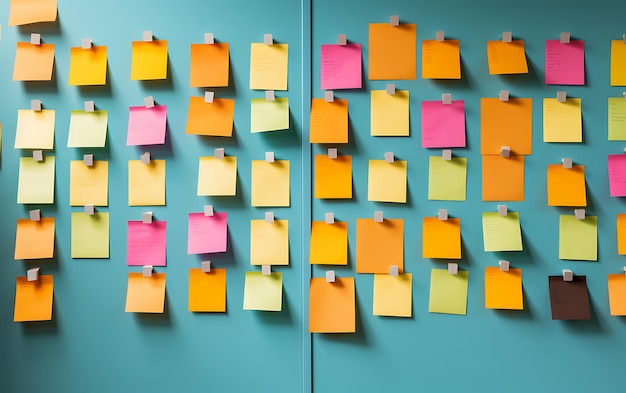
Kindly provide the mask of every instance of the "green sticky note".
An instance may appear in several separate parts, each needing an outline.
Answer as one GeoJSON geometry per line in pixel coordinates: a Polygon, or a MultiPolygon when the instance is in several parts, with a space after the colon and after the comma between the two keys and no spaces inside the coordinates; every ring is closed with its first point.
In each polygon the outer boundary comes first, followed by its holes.
{"type": "Polygon", "coordinates": [[[586,216],[585,219],[577,219],[572,215],[560,215],[560,222],[559,245],[559,259],[597,261],[597,216],[586,216]]]}
{"type": "Polygon", "coordinates": [[[608,140],[617,140],[622,141],[626,140],[626,100],[622,97],[610,97],[608,100],[608,140]]]}
{"type": "Polygon", "coordinates": [[[109,213],[101,212],[97,212],[92,215],[85,214],[84,212],[73,212],[71,224],[71,258],[109,258],[109,213]]]}
{"type": "Polygon", "coordinates": [[[105,147],[107,126],[108,122],[108,111],[104,110],[96,110],[93,112],[87,112],[74,109],[71,113],[70,124],[67,147],[105,147]]]}
{"type": "Polygon", "coordinates": [[[447,269],[432,269],[431,274],[429,304],[429,312],[436,313],[466,315],[468,287],[468,271],[458,271],[457,274],[449,274],[447,269]]]}
{"type": "Polygon", "coordinates": [[[18,185],[17,203],[24,204],[50,204],[54,203],[55,160],[55,156],[46,156],[42,162],[35,161],[32,157],[21,157],[20,161],[18,185]]]}
{"type": "Polygon", "coordinates": [[[290,129],[289,128],[289,105],[288,98],[277,98],[273,101],[268,101],[263,98],[251,100],[251,133],[290,129]]]}
{"type": "Polygon", "coordinates": [[[282,307],[282,273],[278,272],[273,272],[269,275],[264,275],[260,272],[246,272],[245,278],[244,295],[244,301],[243,310],[249,310],[272,311],[281,311],[282,307]]]}
{"type": "Polygon", "coordinates": [[[505,216],[501,216],[496,212],[484,212],[482,216],[483,229],[484,251],[523,251],[520,223],[518,212],[510,212],[505,216]]]}
{"type": "Polygon", "coordinates": [[[443,200],[466,201],[466,196],[467,160],[467,158],[453,158],[450,160],[445,160],[439,156],[431,156],[429,162],[428,197],[429,200],[443,200]]]}

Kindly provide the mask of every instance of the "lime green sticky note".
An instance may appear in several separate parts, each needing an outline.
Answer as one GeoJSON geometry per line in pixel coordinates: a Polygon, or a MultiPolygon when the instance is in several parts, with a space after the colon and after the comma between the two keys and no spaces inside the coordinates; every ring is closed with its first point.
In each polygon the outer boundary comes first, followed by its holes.
{"type": "Polygon", "coordinates": [[[560,215],[560,222],[559,245],[559,259],[597,261],[597,216],[586,216],[585,219],[577,219],[572,215],[560,215]]]}
{"type": "Polygon", "coordinates": [[[104,110],[96,110],[93,112],[87,112],[79,110],[71,110],[70,124],[67,147],[105,147],[107,126],[108,122],[108,111],[104,110]]]}
{"type": "Polygon", "coordinates": [[[277,98],[273,101],[268,101],[262,98],[251,100],[251,133],[290,129],[289,128],[289,105],[288,98],[277,98]]]}
{"type": "Polygon", "coordinates": [[[431,274],[429,302],[429,312],[436,313],[466,315],[468,287],[468,271],[459,271],[455,274],[449,274],[447,269],[432,269],[431,274]]]}
{"type": "Polygon", "coordinates": [[[582,125],[581,102],[581,98],[567,98],[565,102],[558,102],[556,98],[544,98],[544,114],[543,118],[544,134],[544,142],[582,142],[582,125]]]}
{"type": "Polygon", "coordinates": [[[608,140],[619,140],[621,141],[626,140],[626,100],[622,97],[610,97],[608,100],[608,140]]]}
{"type": "Polygon", "coordinates": [[[518,212],[508,212],[506,216],[501,216],[496,212],[484,212],[482,216],[484,247],[485,252],[494,251],[523,251],[520,223],[518,212]]]}
{"type": "Polygon", "coordinates": [[[54,203],[55,160],[55,156],[46,156],[43,161],[39,162],[35,161],[32,157],[21,157],[19,171],[18,186],[17,203],[24,204],[50,204],[54,203]]]}
{"type": "Polygon", "coordinates": [[[85,214],[84,212],[73,212],[71,223],[71,258],[109,258],[109,213],[105,212],[97,212],[92,215],[85,214]]]}
{"type": "Polygon", "coordinates": [[[269,275],[264,275],[260,272],[246,272],[244,290],[244,299],[243,310],[274,311],[281,311],[282,307],[282,273],[278,272],[273,272],[269,275]]]}
{"type": "Polygon", "coordinates": [[[450,160],[445,160],[440,156],[431,156],[429,162],[428,195],[428,200],[443,200],[466,201],[466,196],[467,160],[467,158],[453,158],[450,160]]]}

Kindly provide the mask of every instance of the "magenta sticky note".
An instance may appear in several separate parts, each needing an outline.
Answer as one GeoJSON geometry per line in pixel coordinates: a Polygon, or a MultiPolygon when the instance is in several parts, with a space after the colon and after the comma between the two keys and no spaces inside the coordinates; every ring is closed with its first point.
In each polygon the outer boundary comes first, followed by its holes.
{"type": "Polygon", "coordinates": [[[327,45],[321,45],[321,89],[326,90],[362,88],[362,72],[361,49],[361,44],[355,44],[339,45],[329,44],[327,45]]]}
{"type": "Polygon", "coordinates": [[[584,40],[571,40],[570,43],[561,43],[560,40],[547,40],[545,52],[545,84],[550,85],[585,85],[584,59],[584,40]]]}
{"type": "Polygon", "coordinates": [[[134,106],[129,108],[129,117],[127,139],[127,146],[142,145],[153,145],[165,143],[166,124],[166,106],[162,105],[157,105],[151,108],[147,108],[144,106],[134,106]]]}
{"type": "Polygon", "coordinates": [[[141,266],[145,265],[162,266],[166,266],[166,221],[153,221],[149,224],[145,224],[141,221],[128,221],[127,248],[127,265],[132,266],[141,266]]]}
{"type": "Polygon", "coordinates": [[[225,252],[227,248],[227,213],[220,212],[216,212],[211,216],[205,216],[204,213],[189,213],[188,218],[188,254],[200,254],[221,252],[225,252]]]}
{"type": "Polygon", "coordinates": [[[622,197],[626,196],[626,154],[608,155],[608,171],[610,195],[612,197],[622,197]]]}
{"type": "Polygon", "coordinates": [[[421,124],[422,134],[422,148],[441,148],[466,147],[466,140],[464,106],[464,101],[460,100],[455,100],[450,104],[444,104],[440,101],[422,101],[422,108],[421,124]]]}

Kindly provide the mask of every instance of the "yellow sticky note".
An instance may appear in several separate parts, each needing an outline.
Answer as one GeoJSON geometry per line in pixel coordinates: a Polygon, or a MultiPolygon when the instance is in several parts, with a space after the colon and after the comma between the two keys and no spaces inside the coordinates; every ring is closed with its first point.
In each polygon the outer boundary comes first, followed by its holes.
{"type": "Polygon", "coordinates": [[[26,277],[16,277],[16,287],[14,311],[14,322],[48,321],[52,320],[53,298],[53,289],[54,287],[52,275],[39,275],[38,280],[34,281],[28,281],[26,277]]]}
{"type": "Polygon", "coordinates": [[[81,85],[106,85],[107,57],[107,46],[93,46],[89,49],[84,49],[81,47],[72,47],[70,50],[70,67],[69,72],[68,85],[72,86],[81,85]]]}
{"type": "Polygon", "coordinates": [[[416,49],[417,45],[416,34],[416,25],[403,23],[398,26],[393,26],[388,23],[378,23],[374,24],[369,24],[369,49],[368,53],[369,69],[369,80],[416,80],[416,49]]]}
{"type": "Polygon", "coordinates": [[[264,275],[260,272],[246,272],[244,290],[244,299],[243,310],[274,311],[282,311],[282,273],[278,272],[273,272],[269,275],[264,275]]]}
{"type": "Polygon", "coordinates": [[[234,100],[230,99],[214,98],[212,103],[204,102],[204,97],[197,97],[190,97],[187,121],[186,126],[186,133],[199,135],[228,137],[232,137],[234,114],[234,100]]]}
{"type": "Polygon", "coordinates": [[[548,206],[587,206],[585,178],[585,168],[581,165],[572,165],[572,168],[567,169],[561,164],[549,164],[547,170],[547,184],[548,206]]]}
{"type": "Polygon", "coordinates": [[[198,186],[197,191],[197,196],[232,196],[236,195],[237,172],[237,157],[231,156],[226,156],[220,159],[208,156],[199,158],[198,186]]]}
{"type": "Polygon", "coordinates": [[[422,78],[437,79],[461,79],[461,70],[460,57],[459,40],[446,40],[442,41],[430,40],[422,40],[422,78]]]}
{"type": "Polygon", "coordinates": [[[251,133],[279,130],[284,130],[289,129],[289,102],[287,97],[280,98],[276,97],[274,101],[268,101],[263,98],[251,99],[251,133]]]}
{"type": "Polygon", "coordinates": [[[338,199],[348,199],[352,198],[352,156],[339,155],[334,159],[328,157],[328,155],[316,155],[315,158],[314,192],[315,198],[338,199]]]}
{"type": "Polygon", "coordinates": [[[429,303],[429,312],[436,313],[466,315],[468,287],[468,271],[459,271],[455,274],[449,274],[447,269],[432,269],[431,273],[429,303]]]}
{"type": "Polygon", "coordinates": [[[35,45],[28,42],[18,42],[16,52],[13,76],[13,81],[51,81],[54,61],[54,52],[55,46],[52,44],[45,44],[35,45]]]}
{"type": "Polygon", "coordinates": [[[559,243],[559,259],[572,260],[576,260],[597,261],[597,216],[586,216],[585,219],[577,219],[572,215],[560,215],[559,243]]]}
{"type": "Polygon", "coordinates": [[[94,160],[92,166],[86,166],[82,160],[72,160],[70,163],[70,206],[83,206],[87,204],[92,204],[95,206],[108,206],[108,161],[94,160]]]}
{"type": "Polygon", "coordinates": [[[443,200],[466,201],[466,196],[467,158],[453,158],[450,160],[445,160],[440,156],[431,156],[429,160],[428,195],[428,200],[443,200]]]}
{"type": "Polygon", "coordinates": [[[623,97],[608,97],[608,140],[618,140],[622,141],[626,140],[626,99],[623,97]]]}
{"type": "Polygon", "coordinates": [[[618,255],[626,255],[626,214],[617,214],[617,230],[616,228],[617,235],[618,255]]]}
{"type": "Polygon", "coordinates": [[[15,149],[53,149],[54,143],[55,110],[43,110],[39,111],[27,110],[18,110],[18,115],[16,131],[15,149]]]}
{"type": "Polygon", "coordinates": [[[71,224],[71,258],[109,258],[109,212],[96,212],[92,215],[85,214],[84,212],[73,212],[71,224]]]}
{"type": "Polygon", "coordinates": [[[626,274],[608,274],[608,289],[610,312],[610,316],[626,316],[626,274]]]}
{"type": "Polygon", "coordinates": [[[544,114],[543,118],[544,138],[544,142],[582,142],[582,123],[581,98],[567,98],[565,103],[558,102],[556,98],[544,98],[543,103],[544,114]]]}
{"type": "Polygon", "coordinates": [[[404,219],[385,219],[380,223],[370,219],[361,218],[356,220],[356,273],[377,273],[388,274],[391,266],[398,266],[399,272],[403,272],[404,254],[404,219]]]}
{"type": "Polygon", "coordinates": [[[528,67],[524,47],[524,40],[514,40],[511,42],[507,43],[500,40],[495,40],[493,41],[488,41],[487,48],[489,74],[523,74],[528,73],[528,67]]]}
{"type": "Polygon", "coordinates": [[[57,15],[57,0],[10,0],[9,21],[9,26],[13,26],[44,22],[52,22],[56,21],[57,15]]]}
{"type": "Polygon", "coordinates": [[[499,267],[485,267],[485,308],[490,309],[498,309],[523,310],[522,274],[522,270],[511,268],[507,271],[501,271],[499,267]]]}
{"type": "Polygon", "coordinates": [[[125,312],[146,313],[164,313],[166,285],[166,273],[153,273],[151,277],[144,277],[142,273],[128,273],[128,284],[127,291],[125,312]]]}
{"type": "Polygon", "coordinates": [[[409,136],[409,90],[396,90],[394,94],[387,94],[386,90],[371,90],[371,136],[409,136]]]}
{"type": "Polygon", "coordinates": [[[190,49],[190,87],[224,87],[228,86],[229,72],[229,44],[224,42],[210,44],[191,44],[190,49]]]}
{"type": "Polygon", "coordinates": [[[289,265],[289,229],[288,220],[274,220],[271,224],[263,220],[250,220],[250,265],[280,265],[282,266],[289,265]]]}
{"type": "Polygon", "coordinates": [[[356,308],[355,285],[354,278],[350,277],[342,278],[337,277],[334,283],[330,283],[326,282],[325,278],[313,278],[310,280],[309,297],[309,332],[314,333],[354,333],[356,330],[356,308]]]}
{"type": "Polygon", "coordinates": [[[93,112],[87,112],[80,110],[72,110],[71,112],[69,133],[67,147],[105,147],[106,141],[106,135],[108,124],[108,110],[96,110],[93,112]]]}
{"type": "Polygon", "coordinates": [[[626,44],[623,43],[623,40],[612,40],[611,43],[610,74],[610,86],[626,86],[626,44]]]}
{"type": "Polygon", "coordinates": [[[524,156],[512,154],[508,157],[502,157],[499,155],[482,155],[482,201],[524,201],[524,156]]]}
{"type": "Polygon", "coordinates": [[[422,258],[429,258],[452,259],[461,259],[461,241],[460,218],[449,218],[446,220],[439,220],[438,217],[424,217],[423,221],[422,236],[422,258]]]}
{"type": "Polygon", "coordinates": [[[165,205],[165,190],[166,164],[166,160],[151,160],[149,164],[144,164],[139,160],[128,160],[128,188],[129,206],[156,206],[165,205]]]}
{"type": "Polygon", "coordinates": [[[313,98],[311,101],[310,124],[310,143],[348,143],[348,101],[344,99],[336,99],[332,102],[327,102],[322,98],[313,98]]]}
{"type": "Polygon", "coordinates": [[[310,264],[339,265],[347,265],[348,261],[348,223],[336,221],[331,224],[327,224],[323,221],[313,221],[312,224],[310,239],[310,251],[309,256],[310,260],[310,264]]]}
{"type": "Polygon", "coordinates": [[[519,216],[519,212],[508,212],[506,216],[501,216],[496,212],[484,212],[482,215],[483,237],[484,243],[484,251],[488,252],[495,251],[522,251],[523,249],[519,216]]]}
{"type": "Polygon", "coordinates": [[[196,267],[195,269],[189,269],[188,307],[189,312],[226,312],[226,269],[220,268],[211,268],[210,272],[206,273],[196,267]]]}
{"type": "Polygon", "coordinates": [[[368,201],[406,203],[406,198],[407,182],[406,178],[407,168],[407,162],[396,160],[391,164],[383,160],[369,160],[368,183],[368,201]]]}
{"type": "Polygon", "coordinates": [[[55,232],[55,223],[54,218],[48,217],[43,217],[38,221],[32,221],[29,219],[18,219],[17,224],[14,259],[37,259],[52,258],[54,254],[55,232]]]}
{"type": "Polygon", "coordinates": [[[287,160],[277,160],[272,163],[267,162],[263,160],[252,160],[251,202],[252,206],[290,206],[290,162],[287,160]]]}
{"type": "Polygon", "coordinates": [[[132,41],[131,80],[152,80],[167,79],[168,49],[168,42],[165,40],[155,40],[150,42],[138,41],[132,41]]]}
{"type": "Polygon", "coordinates": [[[288,68],[288,44],[280,44],[266,45],[262,43],[252,43],[250,55],[250,89],[257,90],[287,90],[288,68]]]}
{"type": "Polygon", "coordinates": [[[18,184],[17,203],[24,204],[54,204],[55,163],[55,157],[51,156],[46,156],[42,162],[37,162],[31,157],[21,157],[18,184]]]}
{"type": "Polygon", "coordinates": [[[388,274],[374,274],[373,300],[373,315],[400,317],[412,317],[412,273],[406,273],[395,276],[391,276],[388,274]]]}

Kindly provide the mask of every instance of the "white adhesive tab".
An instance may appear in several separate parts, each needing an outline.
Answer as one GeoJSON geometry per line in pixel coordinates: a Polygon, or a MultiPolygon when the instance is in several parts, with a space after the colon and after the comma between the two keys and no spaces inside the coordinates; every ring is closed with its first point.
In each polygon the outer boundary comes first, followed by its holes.
{"type": "Polygon", "coordinates": [[[458,272],[458,264],[456,263],[448,263],[448,274],[451,274],[456,275],[458,272]]]}
{"type": "Polygon", "coordinates": [[[390,18],[390,22],[391,26],[399,26],[400,22],[399,19],[399,15],[391,15],[390,18]]]}
{"type": "Polygon", "coordinates": [[[94,165],[94,158],[93,154],[86,154],[84,155],[83,156],[83,164],[90,167],[94,165]]]}
{"type": "Polygon", "coordinates": [[[262,275],[267,276],[272,274],[271,269],[271,265],[262,265],[262,275]]]}
{"type": "Polygon", "coordinates": [[[94,215],[95,211],[95,208],[93,204],[88,204],[84,205],[84,213],[88,215],[94,215]]]}
{"type": "Polygon", "coordinates": [[[389,275],[392,276],[396,277],[399,276],[399,269],[397,265],[391,265],[389,269],[389,275]]]}
{"type": "Polygon", "coordinates": [[[43,155],[43,151],[41,150],[34,150],[33,153],[33,157],[34,161],[38,162],[42,162],[44,160],[43,155]]]}
{"type": "Polygon", "coordinates": [[[438,212],[438,219],[444,221],[444,220],[448,220],[448,213],[447,209],[439,209],[438,212]]]}
{"type": "Polygon", "coordinates": [[[204,100],[205,103],[213,103],[215,94],[213,91],[205,91],[204,100]]]}
{"type": "Polygon", "coordinates": [[[144,98],[144,104],[146,108],[152,108],[155,106],[155,102],[153,96],[148,96],[144,98]]]}
{"type": "Polygon", "coordinates": [[[332,159],[336,159],[338,155],[338,151],[337,148],[329,148],[328,151],[328,158],[332,159]]]}
{"type": "Polygon", "coordinates": [[[330,271],[326,271],[326,282],[330,283],[334,283],[336,279],[335,272],[334,270],[328,270],[330,271]]]}
{"type": "Polygon", "coordinates": [[[568,269],[564,269],[562,270],[563,280],[566,281],[573,281],[573,271],[568,269]]]}
{"type": "Polygon", "coordinates": [[[94,112],[95,110],[95,102],[93,101],[85,101],[84,104],[84,111],[87,112],[94,112]]]}
{"type": "Polygon", "coordinates": [[[268,223],[274,223],[275,218],[274,213],[275,212],[265,212],[265,222],[268,223]]]}
{"type": "Polygon", "coordinates": [[[325,214],[325,223],[328,224],[334,224],[335,220],[334,217],[334,213],[332,212],[328,212],[326,213],[325,214]]]}
{"type": "Polygon", "coordinates": [[[29,215],[30,221],[40,221],[41,217],[41,213],[40,209],[34,209],[36,210],[31,210],[29,211],[29,215]]]}
{"type": "Polygon", "coordinates": [[[585,209],[574,209],[574,214],[576,219],[583,220],[586,218],[586,213],[585,209]]]}
{"type": "Polygon", "coordinates": [[[509,94],[509,90],[500,90],[499,95],[499,100],[504,102],[508,102],[509,100],[510,95],[509,94]]]}
{"type": "Polygon", "coordinates": [[[439,42],[443,42],[445,39],[445,32],[443,31],[436,31],[435,39],[439,42]]]}
{"type": "Polygon", "coordinates": [[[346,45],[347,43],[347,35],[345,34],[338,34],[337,44],[340,45],[346,45]]]}
{"type": "Polygon", "coordinates": [[[502,35],[502,41],[506,43],[511,43],[512,41],[512,32],[503,32],[502,35]]]}
{"type": "Polygon", "coordinates": [[[560,43],[565,44],[569,44],[570,42],[570,32],[561,32],[560,35],[560,43]]]}
{"type": "Polygon", "coordinates": [[[142,223],[147,224],[151,224],[153,220],[153,213],[151,212],[143,212],[142,215],[142,223]]]}
{"type": "Polygon", "coordinates": [[[148,42],[152,42],[153,40],[153,35],[152,31],[143,31],[143,41],[148,42]]]}
{"type": "Polygon", "coordinates": [[[153,271],[153,266],[151,265],[144,265],[142,268],[142,273],[144,277],[152,277],[153,271]]]}
{"type": "Polygon", "coordinates": [[[444,149],[443,151],[442,149],[442,159],[446,161],[450,161],[452,158],[452,150],[448,149],[444,149]]]}
{"type": "Polygon", "coordinates": [[[151,157],[150,152],[146,152],[140,156],[141,163],[148,165],[151,161],[151,157]]]}
{"type": "Polygon", "coordinates": [[[383,211],[375,211],[374,214],[374,221],[380,223],[384,222],[383,211]]]}
{"type": "Polygon", "coordinates": [[[201,270],[205,273],[210,273],[211,271],[211,261],[202,261],[201,264],[201,270]]]}
{"type": "Polygon", "coordinates": [[[27,281],[31,282],[36,281],[40,278],[39,277],[40,268],[38,267],[34,268],[32,268],[27,270],[27,281]]]}
{"type": "Polygon", "coordinates": [[[442,94],[442,103],[447,105],[452,104],[452,95],[449,93],[445,93],[447,94],[442,94]]]}
{"type": "Polygon", "coordinates": [[[36,111],[41,111],[42,109],[42,104],[41,100],[35,99],[37,100],[31,100],[31,110],[36,111]]]}
{"type": "Polygon", "coordinates": [[[273,35],[271,34],[264,34],[264,44],[267,45],[273,45],[273,35]]]}
{"type": "Polygon", "coordinates": [[[562,158],[563,167],[566,169],[571,169],[572,167],[573,161],[572,163],[572,158],[562,158]]]}
{"type": "Polygon", "coordinates": [[[384,158],[385,162],[389,163],[393,163],[394,161],[394,153],[392,152],[385,152],[384,154],[384,158]]]}
{"type": "Polygon", "coordinates": [[[567,98],[567,94],[566,91],[558,91],[557,94],[557,101],[562,103],[566,102],[567,98]]]}
{"type": "Polygon", "coordinates": [[[214,34],[212,33],[205,33],[204,36],[204,43],[207,44],[213,44],[215,43],[214,34]]]}
{"type": "Polygon", "coordinates": [[[391,83],[387,84],[386,85],[386,93],[390,95],[394,95],[396,91],[395,84],[391,83]]]}
{"type": "Polygon", "coordinates": [[[213,216],[214,214],[214,210],[213,205],[205,205],[203,210],[204,216],[213,216]]]}
{"type": "Polygon", "coordinates": [[[508,210],[507,205],[503,204],[497,206],[498,215],[501,216],[506,217],[508,212],[508,210]]]}
{"type": "Polygon", "coordinates": [[[273,163],[275,160],[275,156],[273,151],[270,151],[265,153],[265,161],[269,163],[273,163]]]}
{"type": "Polygon", "coordinates": [[[325,102],[334,102],[334,94],[332,90],[328,90],[324,92],[324,98],[325,102]]]}
{"type": "Polygon", "coordinates": [[[265,97],[266,101],[275,101],[275,94],[274,90],[266,90],[265,93],[265,97]]]}
{"type": "Polygon", "coordinates": [[[92,45],[92,40],[89,38],[82,38],[81,41],[81,45],[82,49],[91,49],[92,45]]]}
{"type": "Polygon", "coordinates": [[[216,148],[214,151],[215,158],[218,159],[223,159],[225,156],[225,149],[223,148],[216,148]]]}
{"type": "Polygon", "coordinates": [[[500,260],[499,263],[500,270],[504,272],[508,272],[510,268],[510,262],[505,260],[500,260]]]}
{"type": "Polygon", "coordinates": [[[509,146],[501,146],[500,151],[500,156],[501,156],[505,158],[511,157],[510,156],[511,151],[509,146]]]}
{"type": "Polygon", "coordinates": [[[30,43],[34,45],[40,45],[41,43],[41,35],[37,33],[32,33],[31,36],[30,43]]]}

